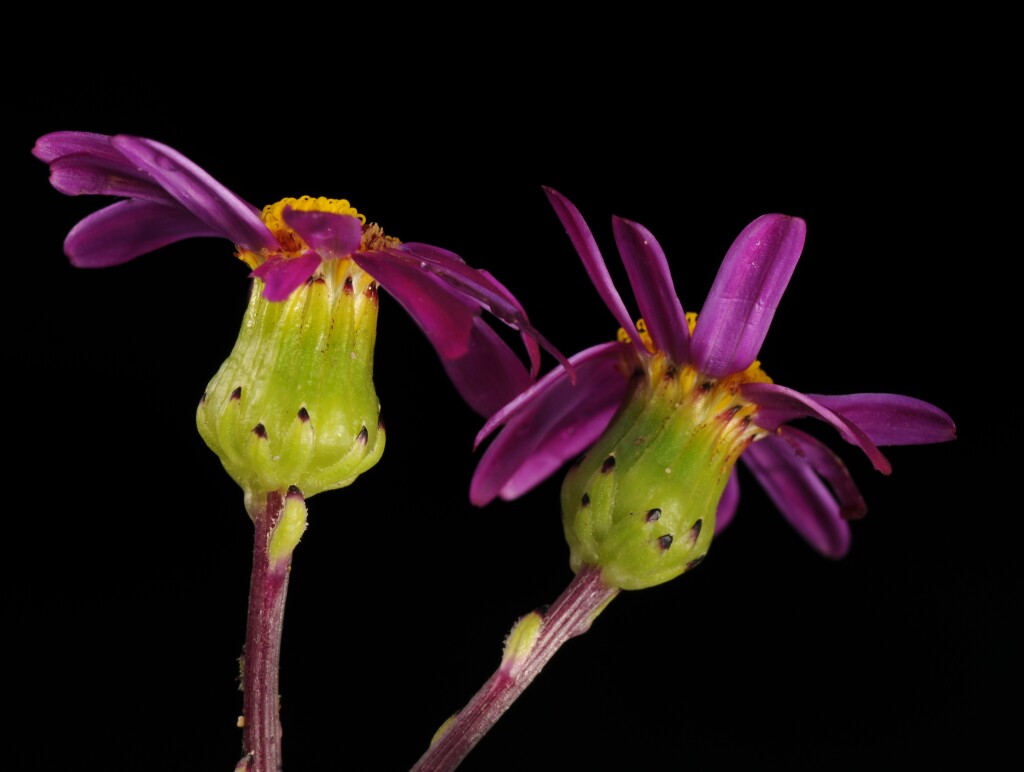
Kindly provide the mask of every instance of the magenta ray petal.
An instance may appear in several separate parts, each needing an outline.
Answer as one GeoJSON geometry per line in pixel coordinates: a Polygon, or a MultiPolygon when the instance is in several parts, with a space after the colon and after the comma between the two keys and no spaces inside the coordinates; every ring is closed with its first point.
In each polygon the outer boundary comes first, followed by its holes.
{"type": "Polygon", "coordinates": [[[784,441],[789,445],[793,453],[811,468],[828,484],[839,504],[839,514],[844,519],[860,519],[867,513],[867,506],[848,469],[839,457],[827,446],[812,436],[793,427],[785,426],[780,429],[775,439],[784,441]]]}
{"type": "MultiPolygon", "coordinates": [[[[526,385],[532,385],[532,380],[536,378],[539,373],[540,365],[540,348],[538,342],[526,331],[520,330],[520,338],[527,349],[531,365],[530,371],[531,377],[531,383],[526,385]]],[[[526,317],[525,309],[515,296],[488,271],[480,268],[480,273],[497,288],[504,293],[507,301],[515,306],[522,315],[526,317]]],[[[489,417],[494,411],[485,414],[489,417]]],[[[502,401],[502,405],[509,400],[508,399],[502,401]]]]}
{"type": "Polygon", "coordinates": [[[830,558],[839,559],[848,552],[850,544],[850,531],[848,523],[841,517],[839,504],[809,464],[794,452],[793,448],[784,440],[776,436],[771,436],[750,446],[740,457],[790,524],[820,553],[830,558]]]}
{"type": "MultiPolygon", "coordinates": [[[[531,323],[520,305],[503,285],[497,282],[486,272],[472,268],[454,253],[426,244],[409,242],[397,247],[378,250],[397,261],[434,275],[448,285],[450,290],[484,308],[504,323],[533,339],[566,367],[567,363],[565,356],[544,337],[531,323]]],[[[536,357],[536,349],[530,349],[531,365],[535,372],[539,363],[536,357]]]]}
{"type": "Polygon", "coordinates": [[[33,148],[32,153],[36,158],[48,164],[61,157],[80,153],[112,160],[121,158],[120,153],[113,148],[110,136],[92,132],[68,131],[56,131],[44,135],[38,138],[33,148]]]}
{"type": "Polygon", "coordinates": [[[254,252],[279,249],[279,245],[261,219],[257,209],[236,195],[179,152],[161,143],[144,138],[120,135],[112,138],[114,147],[163,187],[172,197],[201,220],[241,247],[254,252]]]}
{"type": "Polygon", "coordinates": [[[693,362],[701,372],[716,378],[745,370],[756,358],[769,328],[779,302],[786,288],[801,254],[806,232],[806,224],[802,219],[778,214],[762,215],[748,225],[733,242],[718,272],[699,316],[691,344],[693,362]]]}
{"type": "Polygon", "coordinates": [[[102,156],[83,154],[63,156],[50,162],[50,182],[55,189],[66,195],[104,195],[148,200],[169,205],[180,206],[177,201],[147,176],[140,174],[135,167],[119,155],[112,159],[102,156]]]}
{"type": "Polygon", "coordinates": [[[283,221],[298,234],[310,248],[317,252],[324,259],[335,259],[348,257],[360,247],[362,236],[362,224],[358,216],[318,211],[302,211],[286,206],[283,213],[283,221]]]}
{"type": "Polygon", "coordinates": [[[682,305],[675,291],[667,260],[663,251],[656,239],[643,225],[618,217],[613,217],[613,228],[615,239],[648,331],[657,349],[668,353],[672,360],[679,364],[688,364],[690,343],[689,331],[682,305]]]}
{"type": "Polygon", "coordinates": [[[846,395],[806,395],[813,400],[847,419],[857,426],[877,445],[908,445],[946,442],[956,438],[956,427],[949,415],[932,404],[908,396],[880,393],[862,393],[846,395]]]}
{"type": "Polygon", "coordinates": [[[481,319],[479,305],[436,275],[422,270],[416,261],[397,260],[384,251],[360,251],[353,254],[353,260],[371,275],[409,314],[424,333],[437,352],[446,371],[459,392],[472,409],[487,417],[533,382],[527,369],[500,336],[481,319]]]}
{"type": "Polygon", "coordinates": [[[286,300],[295,289],[305,283],[321,265],[322,260],[318,252],[310,251],[298,257],[292,258],[272,256],[251,272],[249,276],[260,278],[264,284],[263,296],[267,301],[277,302],[286,300]]]}
{"type": "Polygon", "coordinates": [[[64,242],[65,253],[76,267],[95,268],[118,265],[177,241],[189,238],[222,235],[184,209],[146,201],[128,200],[114,203],[84,218],[69,233],[64,242]]]}
{"type": "MultiPolygon", "coordinates": [[[[634,323],[611,279],[609,272],[590,229],[576,207],[567,199],[552,188],[543,187],[547,196],[583,263],[586,271],[601,298],[620,326],[627,331],[635,330],[634,323]]],[[[631,335],[631,341],[638,352],[646,353],[644,346],[636,335],[631,335]]]]}
{"type": "Polygon", "coordinates": [[[478,316],[473,318],[467,349],[463,355],[441,360],[445,370],[456,389],[469,406],[484,418],[491,416],[506,403],[535,383],[526,367],[519,358],[490,325],[478,316]]]}
{"type": "Polygon", "coordinates": [[[614,342],[593,347],[569,358],[579,377],[574,386],[567,369],[559,368],[550,372],[528,390],[492,417],[477,436],[478,444],[500,424],[505,426],[482,456],[471,482],[470,499],[476,505],[483,506],[499,496],[509,501],[527,492],[594,443],[605,429],[625,395],[628,381],[621,369],[623,358],[631,349],[622,343],[614,342]]]}
{"type": "Polygon", "coordinates": [[[852,422],[805,395],[792,389],[775,384],[761,383],[748,383],[741,387],[743,396],[759,405],[753,420],[761,427],[771,431],[791,420],[804,417],[815,417],[830,423],[846,441],[861,448],[877,470],[885,474],[891,474],[891,465],[867,434],[852,422]]]}
{"type": "Polygon", "coordinates": [[[734,518],[739,504],[740,496],[740,489],[735,468],[731,473],[717,508],[715,524],[715,535],[719,534],[734,518]]]}
{"type": "Polygon", "coordinates": [[[425,334],[443,360],[458,358],[466,354],[473,325],[471,320],[479,313],[477,305],[438,277],[419,268],[418,262],[406,256],[396,259],[384,250],[367,250],[354,253],[352,259],[379,282],[410,315],[425,334]]]}

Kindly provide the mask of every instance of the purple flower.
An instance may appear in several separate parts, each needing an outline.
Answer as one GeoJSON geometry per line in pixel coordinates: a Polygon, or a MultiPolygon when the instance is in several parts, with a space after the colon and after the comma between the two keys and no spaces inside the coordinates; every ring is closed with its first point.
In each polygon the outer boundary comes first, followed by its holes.
{"type": "MultiPolygon", "coordinates": [[[[614,286],[591,232],[575,206],[554,190],[545,190],[601,298],[622,328],[618,341],[597,345],[570,358],[578,380],[573,386],[564,368],[555,369],[491,417],[477,437],[478,444],[498,428],[503,427],[481,459],[471,485],[471,500],[480,506],[496,498],[515,499],[600,440],[615,417],[629,411],[636,393],[655,394],[658,378],[687,381],[673,392],[674,404],[692,406],[703,393],[717,393],[717,406],[702,403],[703,417],[685,423],[695,434],[710,422],[733,423],[727,443],[724,428],[712,447],[721,454],[721,479],[708,507],[716,508],[715,531],[725,526],[735,513],[739,492],[732,462],[739,456],[788,520],[811,545],[826,556],[837,558],[846,554],[851,540],[847,520],[863,516],[867,507],[843,462],[822,443],[787,423],[809,416],[830,423],[844,440],[861,448],[876,469],[887,475],[892,468],[877,446],[935,443],[955,439],[955,426],[947,414],[931,404],[906,396],[876,393],[829,396],[801,393],[773,383],[755,360],[803,248],[806,223],[798,218],[771,213],[755,220],[742,231],[727,253],[699,315],[686,315],[675,292],[666,259],[654,236],[640,224],[613,217],[613,233],[643,318],[636,326],[614,286]],[[630,385],[646,378],[646,391],[630,385]]],[[[699,532],[700,522],[688,514],[687,527],[699,532]]],[[[610,454],[600,471],[607,471],[617,460],[610,454]]]]}
{"type": "Polygon", "coordinates": [[[482,309],[521,332],[534,377],[539,369],[539,344],[563,359],[532,326],[513,295],[487,272],[471,268],[457,255],[431,245],[401,242],[384,234],[343,200],[303,198],[287,199],[261,211],[239,197],[174,149],[148,138],[62,131],[40,137],[32,153],[50,166],[50,183],[66,195],[107,195],[122,199],[84,218],[68,233],[64,248],[73,265],[92,268],[118,265],[172,243],[192,237],[211,236],[226,238],[235,244],[238,257],[252,269],[250,276],[263,282],[263,296],[270,301],[282,301],[317,274],[328,261],[351,260],[368,273],[407,310],[432,343],[457,389],[472,407],[486,417],[533,382],[531,374],[494,329],[482,320],[482,309]]]}

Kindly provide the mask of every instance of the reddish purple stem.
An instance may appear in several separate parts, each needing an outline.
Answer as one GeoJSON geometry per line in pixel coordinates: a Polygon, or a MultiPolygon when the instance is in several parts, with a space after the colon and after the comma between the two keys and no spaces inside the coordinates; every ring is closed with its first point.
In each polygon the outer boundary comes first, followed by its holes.
{"type": "Polygon", "coordinates": [[[453,719],[442,735],[435,741],[412,768],[412,772],[448,772],[455,769],[533,680],[560,647],[568,640],[587,631],[592,621],[620,590],[602,584],[599,569],[585,567],[575,577],[559,598],[545,611],[540,632],[535,642],[528,652],[516,659],[515,666],[510,669],[505,661],[462,710],[453,719]]]}
{"type": "Polygon", "coordinates": [[[242,667],[243,707],[243,756],[236,769],[248,772],[278,772],[282,769],[281,748],[281,726],[279,712],[279,669],[283,620],[291,556],[281,558],[271,565],[269,553],[270,540],[284,508],[285,497],[275,492],[267,495],[263,506],[250,513],[254,522],[254,543],[246,637],[242,667]]]}

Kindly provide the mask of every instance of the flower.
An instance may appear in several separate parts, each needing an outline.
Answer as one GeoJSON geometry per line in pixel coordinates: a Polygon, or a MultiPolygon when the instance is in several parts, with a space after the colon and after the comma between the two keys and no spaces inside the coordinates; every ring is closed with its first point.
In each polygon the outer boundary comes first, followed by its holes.
{"type": "Polygon", "coordinates": [[[32,154],[50,166],[50,184],[66,195],[95,194],[122,198],[78,222],[65,239],[65,252],[75,266],[102,267],[118,265],[182,239],[206,236],[225,237],[235,244],[238,257],[249,266],[267,301],[283,301],[314,277],[337,268],[336,263],[353,262],[389,292],[406,309],[434,346],[451,380],[470,406],[485,417],[531,384],[539,369],[539,345],[565,361],[533,327],[513,295],[488,272],[471,268],[457,255],[431,245],[399,242],[371,224],[346,201],[321,198],[286,199],[261,211],[240,198],[179,152],[152,139],[122,135],[116,136],[61,130],[38,138],[32,154]],[[480,318],[483,309],[520,332],[529,356],[532,375],[493,328],[480,318]]]}
{"type": "Polygon", "coordinates": [[[621,326],[619,340],[594,346],[569,358],[579,379],[572,385],[564,368],[553,370],[491,417],[478,434],[477,444],[503,426],[481,458],[471,484],[471,499],[476,505],[520,496],[584,451],[563,485],[562,507],[575,570],[585,563],[602,565],[607,583],[629,589],[660,582],[687,569],[702,558],[711,536],[731,521],[739,498],[733,465],[740,457],[793,527],[819,552],[834,559],[846,554],[850,541],[848,520],[865,514],[864,500],[839,457],[812,436],[788,425],[791,420],[812,416],[833,425],[843,439],[861,448],[876,469],[888,475],[892,468],[877,446],[942,442],[955,438],[955,424],[940,408],[907,396],[877,393],[834,396],[804,394],[773,383],[755,360],[801,253],[806,229],[803,219],[776,214],[763,215],[748,225],[731,245],[699,315],[685,313],[675,292],[666,257],[653,235],[638,223],[613,217],[614,237],[643,318],[634,327],[590,231],[576,207],[555,190],[545,190],[601,298],[621,326]],[[670,566],[666,561],[670,546],[683,542],[687,550],[670,566]]]}

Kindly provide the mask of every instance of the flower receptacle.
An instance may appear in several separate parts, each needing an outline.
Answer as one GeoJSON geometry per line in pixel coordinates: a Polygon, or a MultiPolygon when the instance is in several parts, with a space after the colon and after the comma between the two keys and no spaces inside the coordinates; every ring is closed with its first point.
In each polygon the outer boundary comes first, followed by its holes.
{"type": "Polygon", "coordinates": [[[319,273],[280,303],[264,299],[261,280],[255,280],[241,330],[233,351],[210,382],[197,410],[197,424],[200,434],[247,496],[298,487],[307,499],[318,492],[346,486],[377,462],[384,448],[384,431],[380,423],[380,407],[372,379],[378,305],[376,282],[350,260],[325,261],[319,273]]]}
{"type": "Polygon", "coordinates": [[[570,547],[572,569],[577,572],[584,566],[600,567],[605,585],[625,589],[639,589],[663,583],[694,567],[706,554],[714,534],[717,505],[737,459],[746,446],[764,432],[749,420],[754,407],[743,403],[736,383],[706,379],[690,367],[676,368],[661,353],[649,359],[632,377],[629,395],[600,440],[569,470],[561,494],[564,531],[570,547]]]}

